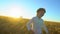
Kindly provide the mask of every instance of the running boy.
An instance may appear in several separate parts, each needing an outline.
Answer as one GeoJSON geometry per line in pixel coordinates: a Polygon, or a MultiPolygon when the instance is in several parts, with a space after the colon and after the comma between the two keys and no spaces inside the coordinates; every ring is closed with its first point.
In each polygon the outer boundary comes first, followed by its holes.
{"type": "Polygon", "coordinates": [[[27,24],[27,26],[28,30],[32,30],[34,33],[35,34],[42,34],[42,29],[43,27],[46,32],[48,34],[48,32],[47,27],[46,27],[42,18],[42,15],[43,17],[46,12],[47,11],[43,8],[39,8],[37,11],[37,15],[30,20],[27,24]],[[31,28],[31,22],[33,25],[31,28]],[[33,27],[33,30],[32,28],[33,27]]]}

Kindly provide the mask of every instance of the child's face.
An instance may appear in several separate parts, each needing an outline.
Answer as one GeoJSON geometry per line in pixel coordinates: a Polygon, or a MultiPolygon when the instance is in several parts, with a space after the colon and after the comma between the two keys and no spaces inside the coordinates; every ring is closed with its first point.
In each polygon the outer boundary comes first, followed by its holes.
{"type": "Polygon", "coordinates": [[[38,17],[42,17],[43,16],[45,12],[42,10],[37,13],[38,17]]]}

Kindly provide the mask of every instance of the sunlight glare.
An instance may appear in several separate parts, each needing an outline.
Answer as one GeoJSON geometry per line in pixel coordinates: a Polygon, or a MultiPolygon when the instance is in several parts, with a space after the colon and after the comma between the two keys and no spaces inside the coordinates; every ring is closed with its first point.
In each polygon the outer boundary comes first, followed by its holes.
{"type": "Polygon", "coordinates": [[[11,7],[9,14],[9,16],[19,18],[22,14],[22,8],[24,7],[19,7],[15,5],[11,7]]]}

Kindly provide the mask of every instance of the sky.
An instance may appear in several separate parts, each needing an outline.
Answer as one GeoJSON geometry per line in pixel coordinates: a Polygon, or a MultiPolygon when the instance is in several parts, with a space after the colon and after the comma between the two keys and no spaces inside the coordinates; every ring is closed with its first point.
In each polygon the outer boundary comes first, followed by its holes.
{"type": "Polygon", "coordinates": [[[25,18],[31,18],[35,16],[36,16],[36,12],[38,8],[45,8],[46,9],[46,13],[45,14],[42,18],[47,21],[53,21],[60,22],[60,0],[0,0],[0,17],[1,15],[6,16],[19,17],[21,16],[25,18]]]}

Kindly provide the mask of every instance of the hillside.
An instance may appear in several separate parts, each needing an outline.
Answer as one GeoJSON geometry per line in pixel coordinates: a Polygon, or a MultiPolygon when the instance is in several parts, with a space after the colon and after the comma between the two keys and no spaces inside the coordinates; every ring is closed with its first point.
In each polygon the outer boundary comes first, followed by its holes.
{"type": "MultiPolygon", "coordinates": [[[[4,16],[0,16],[0,34],[34,34],[32,32],[27,30],[26,25],[26,24],[29,20],[30,19],[22,18],[15,18],[4,16]]],[[[50,34],[60,34],[60,23],[57,22],[45,21],[45,23],[48,29],[50,34]]],[[[43,29],[43,34],[45,34],[45,31],[43,29]]]]}

